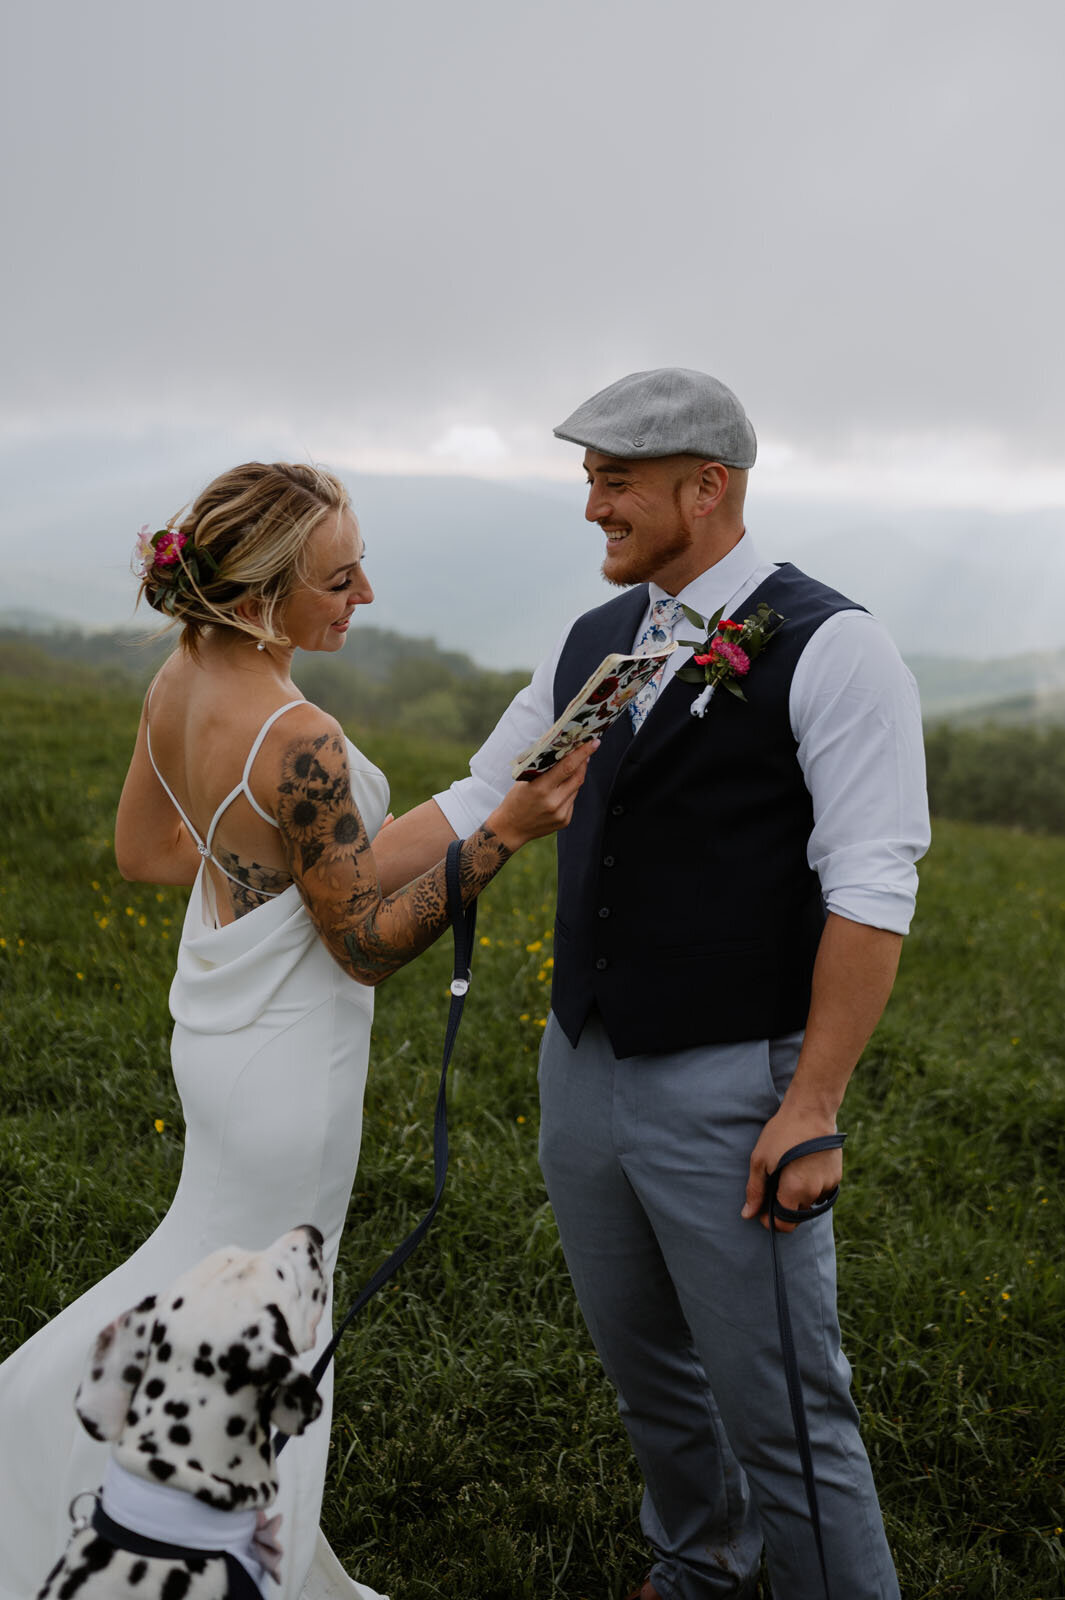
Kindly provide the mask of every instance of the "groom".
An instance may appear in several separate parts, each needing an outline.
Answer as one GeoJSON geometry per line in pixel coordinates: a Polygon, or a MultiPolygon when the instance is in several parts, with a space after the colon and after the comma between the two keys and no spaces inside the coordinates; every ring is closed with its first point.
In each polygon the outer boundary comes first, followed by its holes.
{"type": "MultiPolygon", "coordinates": [[[[552,1004],[541,1053],[541,1163],[572,1279],[646,1482],[641,1523],[656,1556],[639,1600],[697,1600],[753,1594],[763,1545],[775,1596],[822,1600],[823,1590],[786,1392],[763,1211],[766,1177],[790,1147],[832,1131],[848,1080],[887,1000],[914,905],[917,861],[929,840],[916,686],[885,632],[862,608],[791,566],[766,562],[745,529],[744,502],[756,436],[736,396],[715,378],[681,368],[631,374],[586,401],[554,432],[584,449],[588,520],[603,529],[603,576],[623,592],[573,623],[471,762],[471,775],[393,824],[375,844],[386,889],[438,859],[447,840],[472,832],[508,787],[510,759],[550,724],[605,654],[694,631],[675,603],[742,625],[764,603],[783,619],[759,656],[734,677],[744,699],[718,689],[701,716],[690,714],[697,689],[676,674],[691,652],[675,651],[656,690],[605,733],[560,848],[552,1004]]],[[[896,1600],[899,1593],[840,1348],[831,1217],[790,1229],[782,1247],[832,1593],[853,1600],[896,1600]]],[[[796,1160],[783,1169],[778,1196],[784,1207],[808,1208],[841,1180],[842,1155],[833,1151],[796,1160]]]]}

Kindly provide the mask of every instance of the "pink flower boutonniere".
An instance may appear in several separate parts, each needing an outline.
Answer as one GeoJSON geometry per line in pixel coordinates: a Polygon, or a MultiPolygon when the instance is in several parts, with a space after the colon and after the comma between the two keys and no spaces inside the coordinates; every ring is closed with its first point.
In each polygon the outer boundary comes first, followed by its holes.
{"type": "Polygon", "coordinates": [[[740,700],[747,699],[737,680],[747,676],[753,662],[785,619],[763,602],[756,611],[740,622],[723,617],[723,607],[708,620],[687,606],[683,606],[685,616],[695,626],[705,630],[705,640],[678,640],[678,645],[695,649],[692,663],[677,670],[677,678],[705,686],[690,707],[692,715],[703,717],[710,700],[720,684],[740,700]]]}

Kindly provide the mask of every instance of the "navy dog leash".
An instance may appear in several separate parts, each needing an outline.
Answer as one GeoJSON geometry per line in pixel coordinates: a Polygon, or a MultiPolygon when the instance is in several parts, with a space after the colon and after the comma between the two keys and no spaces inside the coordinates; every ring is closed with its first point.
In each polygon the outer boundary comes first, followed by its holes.
{"type": "MultiPolygon", "coordinates": [[[[448,904],[454,940],[454,964],[450,990],[451,996],[434,1117],[434,1195],[428,1210],[415,1227],[377,1270],[354,1299],[313,1368],[311,1376],[317,1388],[347,1328],[368,1302],[405,1262],[426,1234],[438,1209],[445,1187],[449,1149],[446,1092],[448,1069],[470,983],[477,899],[465,908],[462,903],[459,876],[459,856],[462,841],[455,840],[448,847],[445,865],[448,904]]],[[[275,1437],[275,1459],[286,1443],[288,1436],[278,1433],[275,1437]]]]}
{"type": "Polygon", "coordinates": [[[789,1400],[799,1453],[808,1506],[816,1544],[826,1600],[831,1600],[814,1477],[811,1448],[788,1304],[784,1273],[777,1247],[777,1220],[786,1221],[797,1225],[825,1214],[834,1206],[839,1194],[839,1185],[809,1208],[797,1210],[782,1206],[777,1197],[780,1176],[785,1166],[803,1156],[843,1147],[846,1134],[836,1133],[805,1141],[791,1148],[780,1157],[773,1172],[767,1175],[765,1208],[768,1213],[777,1314],[789,1400]]]}

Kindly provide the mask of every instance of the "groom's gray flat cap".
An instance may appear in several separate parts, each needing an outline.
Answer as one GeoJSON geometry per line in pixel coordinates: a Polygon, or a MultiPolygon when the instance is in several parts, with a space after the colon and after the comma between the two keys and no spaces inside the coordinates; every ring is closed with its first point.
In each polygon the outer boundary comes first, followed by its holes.
{"type": "Polygon", "coordinates": [[[591,397],[553,431],[556,437],[621,459],[652,458],[691,453],[738,469],[754,466],[757,449],[756,435],[737,397],[722,383],[708,375],[690,369],[664,368],[628,375],[591,397]]]}

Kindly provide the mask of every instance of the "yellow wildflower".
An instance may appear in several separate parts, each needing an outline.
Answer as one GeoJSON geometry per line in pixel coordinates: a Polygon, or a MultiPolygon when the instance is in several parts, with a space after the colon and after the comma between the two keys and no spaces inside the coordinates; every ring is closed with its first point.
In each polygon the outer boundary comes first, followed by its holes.
{"type": "Polygon", "coordinates": [[[162,1133],[165,1128],[165,1124],[164,1120],[160,1118],[156,1118],[154,1122],[154,1128],[157,1133],[162,1133]]]}

